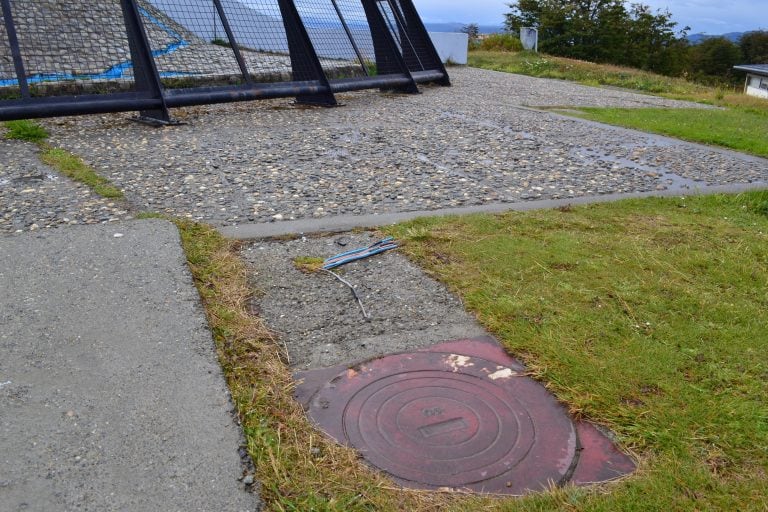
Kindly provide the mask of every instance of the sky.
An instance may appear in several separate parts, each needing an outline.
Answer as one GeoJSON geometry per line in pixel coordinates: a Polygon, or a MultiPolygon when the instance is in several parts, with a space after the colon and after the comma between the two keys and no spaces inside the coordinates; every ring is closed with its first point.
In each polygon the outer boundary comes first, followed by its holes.
{"type": "MultiPolygon", "coordinates": [[[[691,28],[690,33],[705,33],[714,35],[732,32],[741,32],[760,29],[768,29],[768,0],[637,0],[637,3],[643,3],[655,9],[668,9],[681,28],[687,25],[691,28]]],[[[454,22],[499,25],[503,23],[503,13],[508,12],[508,0],[413,0],[424,21],[430,22],[454,22]]]]}

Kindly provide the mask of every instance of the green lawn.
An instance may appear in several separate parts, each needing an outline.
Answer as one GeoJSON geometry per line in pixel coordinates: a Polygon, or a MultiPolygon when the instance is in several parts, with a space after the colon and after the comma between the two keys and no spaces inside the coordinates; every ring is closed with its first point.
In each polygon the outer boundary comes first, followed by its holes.
{"type": "Polygon", "coordinates": [[[740,195],[638,200],[557,210],[418,220],[388,229],[389,233],[406,242],[404,251],[460,295],[465,305],[575,413],[613,429],[624,446],[638,454],[641,465],[636,475],[601,492],[571,489],[557,496],[546,495],[530,500],[489,503],[486,499],[462,504],[465,510],[560,510],[641,511],[768,510],[768,191],[740,195]]]}
{"type": "Polygon", "coordinates": [[[720,146],[768,158],[768,106],[765,110],[734,108],[715,110],[691,109],[629,109],[607,108],[584,108],[578,109],[584,112],[583,117],[597,121],[666,135],[690,141],[720,146]]]}
{"type": "Polygon", "coordinates": [[[593,86],[605,85],[625,88],[639,91],[688,99],[696,98],[701,101],[715,101],[721,94],[716,89],[677,78],[672,78],[635,69],[611,65],[600,64],[530,52],[473,51],[469,53],[468,62],[469,66],[544,78],[563,79],[593,86]]]}

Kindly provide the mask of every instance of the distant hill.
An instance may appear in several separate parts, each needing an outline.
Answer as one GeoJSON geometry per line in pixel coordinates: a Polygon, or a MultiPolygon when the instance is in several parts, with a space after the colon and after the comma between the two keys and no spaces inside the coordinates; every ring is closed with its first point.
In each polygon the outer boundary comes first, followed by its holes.
{"type": "Polygon", "coordinates": [[[716,35],[711,35],[702,33],[692,34],[687,37],[687,39],[690,43],[694,45],[698,44],[707,39],[719,37],[723,37],[735,43],[747,32],[732,32],[724,34],[716,35]]]}
{"type": "MultiPolygon", "coordinates": [[[[425,22],[425,25],[428,31],[437,32],[461,32],[461,29],[468,24],[466,23],[453,22],[445,23],[437,23],[425,22]]],[[[486,34],[502,32],[504,31],[504,27],[500,25],[479,25],[479,30],[481,34],[486,34]]]]}

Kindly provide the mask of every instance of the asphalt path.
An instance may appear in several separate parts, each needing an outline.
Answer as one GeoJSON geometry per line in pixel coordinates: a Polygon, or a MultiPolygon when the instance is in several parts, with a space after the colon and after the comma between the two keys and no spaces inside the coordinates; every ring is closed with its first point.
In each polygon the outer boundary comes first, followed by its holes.
{"type": "Polygon", "coordinates": [[[253,511],[259,509],[258,493],[242,484],[245,467],[238,453],[242,434],[232,415],[232,406],[198,294],[191,279],[175,226],[164,221],[150,220],[98,226],[67,227],[17,235],[0,235],[0,490],[0,511],[253,511]]]}

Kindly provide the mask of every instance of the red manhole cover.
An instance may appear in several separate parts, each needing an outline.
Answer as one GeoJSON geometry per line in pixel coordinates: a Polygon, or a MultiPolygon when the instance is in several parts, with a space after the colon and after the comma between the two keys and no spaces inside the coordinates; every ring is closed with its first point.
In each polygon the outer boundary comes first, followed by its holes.
{"type": "Polygon", "coordinates": [[[388,472],[405,485],[416,487],[447,487],[499,493],[517,493],[545,488],[549,483],[561,483],[567,479],[574,466],[577,443],[574,427],[562,408],[542,386],[511,368],[482,358],[439,352],[390,355],[343,372],[320,389],[309,402],[309,414],[318,425],[335,438],[358,449],[370,463],[388,472]]]}

